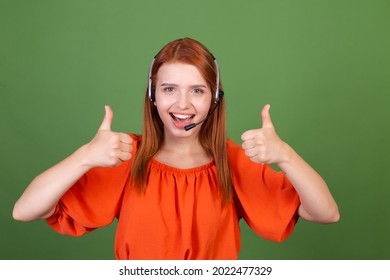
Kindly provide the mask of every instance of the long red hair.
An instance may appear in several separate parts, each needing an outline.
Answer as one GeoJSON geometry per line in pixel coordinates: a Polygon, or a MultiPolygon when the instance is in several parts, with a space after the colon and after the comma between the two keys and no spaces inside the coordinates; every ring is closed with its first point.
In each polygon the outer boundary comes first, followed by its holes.
{"type": "MultiPolygon", "coordinates": [[[[180,62],[190,64],[194,66],[198,69],[210,88],[213,95],[213,100],[211,106],[218,106],[214,111],[202,125],[199,131],[198,138],[202,146],[213,158],[216,166],[218,181],[222,197],[224,202],[230,201],[232,197],[232,184],[227,149],[226,126],[226,113],[224,99],[220,99],[217,104],[214,104],[214,94],[216,89],[217,71],[214,61],[213,55],[200,43],[195,40],[188,38],[173,41],[164,46],[156,56],[151,74],[152,82],[152,93],[154,88],[156,76],[159,69],[164,63],[171,62],[180,62]]],[[[164,134],[163,124],[160,118],[156,108],[149,98],[148,94],[148,90],[146,90],[144,102],[144,114],[142,138],[133,162],[131,170],[131,183],[140,190],[144,191],[147,184],[147,175],[149,163],[152,158],[159,150],[163,142],[164,134]]],[[[222,91],[222,85],[220,81],[219,87],[222,91]]]]}

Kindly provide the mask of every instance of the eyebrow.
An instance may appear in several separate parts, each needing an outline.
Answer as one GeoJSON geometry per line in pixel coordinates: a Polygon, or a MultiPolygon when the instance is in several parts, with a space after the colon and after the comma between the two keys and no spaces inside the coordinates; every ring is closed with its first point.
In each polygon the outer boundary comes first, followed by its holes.
{"type": "MultiPolygon", "coordinates": [[[[199,88],[199,87],[203,88],[207,88],[207,86],[202,84],[198,84],[196,85],[192,85],[189,87],[194,88],[199,88]]],[[[163,83],[159,86],[171,86],[178,87],[178,85],[173,83],[163,83]]]]}

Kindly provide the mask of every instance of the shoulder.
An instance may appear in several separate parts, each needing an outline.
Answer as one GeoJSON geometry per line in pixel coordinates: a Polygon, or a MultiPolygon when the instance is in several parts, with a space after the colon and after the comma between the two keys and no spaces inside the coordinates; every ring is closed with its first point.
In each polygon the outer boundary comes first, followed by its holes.
{"type": "Polygon", "coordinates": [[[131,138],[133,142],[132,141],[133,149],[133,153],[134,155],[136,151],[137,151],[142,138],[142,136],[137,134],[129,133],[128,134],[131,138]]]}
{"type": "Polygon", "coordinates": [[[230,139],[227,139],[227,144],[228,150],[231,149],[236,149],[241,147],[237,144],[237,143],[230,139]]]}
{"type": "Polygon", "coordinates": [[[235,172],[239,172],[240,171],[248,169],[246,168],[256,167],[256,163],[255,165],[245,154],[245,152],[242,147],[232,140],[228,139],[227,142],[227,153],[230,166],[232,173],[233,177],[235,172]]]}
{"type": "Polygon", "coordinates": [[[228,139],[227,144],[227,151],[230,167],[232,174],[233,178],[237,176],[241,177],[242,175],[249,176],[248,179],[252,175],[257,176],[263,172],[264,172],[266,167],[270,167],[268,165],[264,165],[253,162],[245,153],[245,151],[242,147],[232,140],[228,139]]]}
{"type": "Polygon", "coordinates": [[[141,140],[142,136],[137,134],[129,133],[127,134],[132,138],[133,142],[139,142],[141,140]]]}
{"type": "Polygon", "coordinates": [[[244,151],[241,146],[237,144],[237,143],[230,139],[228,139],[227,142],[227,150],[229,159],[234,158],[235,158],[240,155],[244,154],[244,151]]]}

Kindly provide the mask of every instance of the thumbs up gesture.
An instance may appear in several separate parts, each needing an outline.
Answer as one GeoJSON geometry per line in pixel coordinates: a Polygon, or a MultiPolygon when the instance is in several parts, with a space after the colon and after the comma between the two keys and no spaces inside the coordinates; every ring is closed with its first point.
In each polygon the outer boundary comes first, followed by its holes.
{"type": "Polygon", "coordinates": [[[93,167],[111,167],[119,165],[123,161],[131,159],[132,143],[132,138],[127,134],[118,132],[114,132],[111,130],[111,126],[113,118],[113,114],[112,110],[110,106],[105,106],[105,115],[103,120],[95,136],[90,143],[86,144],[87,156],[87,164],[93,167]]]}
{"type": "Polygon", "coordinates": [[[269,112],[270,108],[269,103],[263,107],[261,115],[262,119],[262,128],[250,130],[247,131],[242,134],[241,138],[243,142],[241,147],[245,150],[245,154],[254,162],[264,164],[264,163],[271,164],[279,164],[287,160],[287,144],[282,141],[277,134],[271,120],[271,117],[269,112]]]}

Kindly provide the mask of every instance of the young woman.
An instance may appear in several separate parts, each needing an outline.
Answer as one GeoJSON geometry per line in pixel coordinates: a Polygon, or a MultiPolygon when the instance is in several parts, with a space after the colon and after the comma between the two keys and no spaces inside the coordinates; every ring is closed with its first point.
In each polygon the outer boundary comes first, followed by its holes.
{"type": "Polygon", "coordinates": [[[262,127],[242,133],[242,148],[226,138],[225,106],[217,61],[202,44],[192,39],[186,38],[170,42],[157,54],[150,68],[148,88],[145,95],[143,131],[141,136],[110,131],[114,112],[107,105],[104,119],[96,135],[90,143],[84,145],[67,158],[36,177],[30,184],[15,205],[13,215],[15,219],[23,221],[47,219],[48,224],[60,233],[77,236],[110,224],[114,219],[118,219],[115,246],[115,254],[117,259],[237,259],[240,248],[239,220],[243,218],[250,227],[261,237],[280,242],[290,235],[299,217],[311,221],[322,223],[336,222],[339,218],[338,208],[324,180],[287,144],[278,137],[271,120],[269,105],[264,106],[262,113],[262,127]],[[270,167],[271,163],[278,165],[282,171],[277,173],[270,167]]]}

